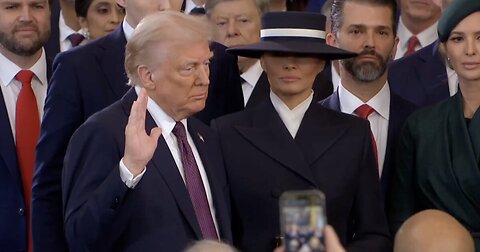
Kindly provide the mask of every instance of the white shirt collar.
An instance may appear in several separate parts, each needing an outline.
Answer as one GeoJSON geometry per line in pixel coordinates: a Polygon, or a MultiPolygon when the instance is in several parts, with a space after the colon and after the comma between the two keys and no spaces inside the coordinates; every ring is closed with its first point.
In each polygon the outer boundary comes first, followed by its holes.
{"type": "Polygon", "coordinates": [[[127,41],[131,38],[134,31],[134,28],[129,24],[128,23],[126,19],[124,17],[123,23],[122,21],[122,26],[124,33],[125,36],[127,41]]]}
{"type": "MultiPolygon", "coordinates": [[[[422,48],[436,41],[438,38],[437,30],[438,22],[435,22],[434,24],[429,27],[418,34],[416,35],[420,43],[422,48]]],[[[402,51],[406,51],[408,47],[408,39],[413,35],[404,24],[401,17],[400,16],[399,20],[397,32],[398,36],[400,39],[399,45],[402,49],[402,51]]]]}
{"type": "Polygon", "coordinates": [[[187,14],[189,14],[193,8],[198,7],[204,8],[205,7],[204,5],[198,6],[191,0],[186,0],[185,3],[185,11],[183,11],[187,14]]]}
{"type": "MultiPolygon", "coordinates": [[[[8,86],[12,81],[17,73],[22,69],[3,55],[0,52],[0,62],[2,62],[0,69],[0,78],[4,86],[8,86]]],[[[44,49],[42,48],[42,52],[41,56],[33,66],[29,69],[35,74],[36,78],[40,81],[41,85],[47,85],[47,67],[45,53],[44,49]]]]}
{"type": "MultiPolygon", "coordinates": [[[[148,111],[156,123],[158,127],[162,130],[162,135],[167,136],[171,134],[174,127],[176,123],[176,121],[167,114],[164,111],[154,100],[149,97],[148,96],[147,109],[148,111]]],[[[182,119],[181,121],[184,125],[186,130],[187,128],[187,119],[182,119]]],[[[141,89],[141,87],[137,86],[135,86],[135,90],[137,94],[138,95],[141,89]]]]}
{"type": "Polygon", "coordinates": [[[255,87],[255,86],[258,81],[260,77],[263,72],[263,70],[260,63],[260,60],[256,60],[258,61],[254,64],[243,73],[240,75],[247,83],[253,87],[255,87]]]}
{"type": "Polygon", "coordinates": [[[70,35],[77,32],[68,26],[66,24],[63,16],[63,12],[61,11],[60,10],[59,21],[59,40],[61,41],[65,41],[69,35],[70,35]]]}
{"type": "Polygon", "coordinates": [[[305,113],[309,107],[313,99],[313,90],[307,98],[293,109],[289,109],[288,107],[274,92],[270,91],[270,98],[273,105],[292,137],[295,138],[305,113]]]}
{"type": "MultiPolygon", "coordinates": [[[[365,102],[371,107],[381,116],[385,119],[389,121],[390,99],[390,90],[388,82],[386,82],[382,89],[373,97],[369,101],[365,102]]],[[[360,99],[343,87],[341,82],[338,89],[339,100],[340,100],[341,111],[348,114],[354,114],[354,111],[360,106],[364,104],[360,99]]]]}

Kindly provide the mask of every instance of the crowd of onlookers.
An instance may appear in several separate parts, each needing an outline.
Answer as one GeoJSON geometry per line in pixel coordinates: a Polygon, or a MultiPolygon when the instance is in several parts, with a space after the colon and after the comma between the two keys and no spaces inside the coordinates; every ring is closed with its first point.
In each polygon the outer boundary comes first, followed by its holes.
{"type": "Polygon", "coordinates": [[[0,198],[0,251],[219,251],[318,251],[298,248],[285,242],[280,226],[279,198],[284,191],[317,189],[325,194],[327,224],[322,238],[327,252],[361,251],[428,252],[456,251],[463,252],[480,251],[480,45],[480,0],[42,0],[0,0],[0,198]]]}

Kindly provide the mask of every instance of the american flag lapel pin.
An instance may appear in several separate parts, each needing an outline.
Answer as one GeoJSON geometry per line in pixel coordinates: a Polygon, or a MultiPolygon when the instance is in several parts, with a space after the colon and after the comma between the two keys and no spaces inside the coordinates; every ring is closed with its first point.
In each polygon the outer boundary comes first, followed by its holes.
{"type": "Polygon", "coordinates": [[[205,141],[203,137],[200,133],[197,133],[197,134],[199,138],[202,142],[206,142],[205,141]]]}

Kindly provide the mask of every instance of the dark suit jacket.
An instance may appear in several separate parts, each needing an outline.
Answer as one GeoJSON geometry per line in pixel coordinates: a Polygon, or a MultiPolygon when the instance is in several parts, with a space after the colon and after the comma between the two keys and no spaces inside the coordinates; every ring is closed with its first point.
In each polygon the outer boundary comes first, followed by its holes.
{"type": "MultiPolygon", "coordinates": [[[[94,113],[106,107],[121,98],[129,88],[126,84],[127,78],[124,69],[124,54],[126,42],[122,25],[113,32],[84,46],[74,48],[60,54],[56,58],[54,64],[54,72],[45,104],[45,112],[41,129],[40,138],[37,148],[37,156],[32,195],[32,223],[35,252],[67,250],[64,235],[61,202],[61,176],[64,156],[68,142],[74,131],[94,113]]],[[[225,47],[215,43],[211,45],[215,55],[212,60],[209,93],[223,92],[227,93],[229,85],[239,85],[239,78],[236,58],[224,52],[225,47]]],[[[208,122],[214,117],[230,112],[237,111],[226,104],[229,100],[227,95],[223,96],[219,94],[212,98],[207,99],[207,114],[203,114],[201,118],[208,122]]]]}
{"type": "Polygon", "coordinates": [[[49,39],[45,45],[44,46],[46,53],[48,59],[52,61],[53,61],[56,55],[60,52],[59,29],[60,6],[59,3],[60,0],[53,0],[52,3],[50,10],[51,8],[51,17],[50,21],[51,27],[51,33],[49,39]]]}
{"type": "Polygon", "coordinates": [[[444,60],[438,50],[438,42],[435,42],[430,45],[421,49],[408,57],[401,58],[392,62],[389,67],[388,78],[392,92],[413,103],[420,107],[427,105],[436,103],[449,97],[448,77],[446,72],[444,60]]]}
{"type": "MultiPolygon", "coordinates": [[[[405,100],[393,93],[391,93],[389,122],[388,127],[387,145],[381,179],[381,185],[382,193],[385,198],[385,203],[389,202],[387,198],[390,194],[392,177],[394,173],[395,161],[400,133],[407,118],[411,113],[415,111],[417,107],[413,104],[405,100]]],[[[327,108],[341,112],[338,92],[336,91],[331,96],[320,102],[320,104],[327,108]]]]}
{"type": "Polygon", "coordinates": [[[17,159],[16,148],[4,99],[3,94],[0,90],[0,130],[1,134],[0,141],[0,197],[2,200],[0,204],[0,251],[26,251],[27,247],[27,226],[28,217],[24,207],[26,207],[23,192],[22,183],[19,171],[17,159]]]}
{"type": "Polygon", "coordinates": [[[81,47],[74,48],[58,55],[54,62],[54,71],[45,103],[44,114],[36,156],[36,164],[32,192],[32,227],[35,251],[66,251],[66,245],[63,226],[61,195],[61,176],[64,156],[68,142],[74,131],[91,115],[109,105],[120,98],[129,89],[125,84],[127,79],[123,70],[124,52],[126,41],[121,27],[112,33],[96,41],[81,47]]]}
{"type": "Polygon", "coordinates": [[[275,237],[280,236],[279,209],[279,196],[286,190],[320,189],[326,194],[327,220],[336,229],[343,244],[347,244],[348,251],[390,251],[391,243],[379,188],[379,182],[375,167],[375,162],[368,123],[352,116],[332,111],[325,108],[313,101],[303,119],[295,139],[292,138],[269,99],[257,106],[257,107],[214,120],[213,126],[218,129],[231,190],[232,212],[232,229],[234,236],[234,244],[246,252],[272,251],[274,245],[275,237]],[[356,237],[347,236],[347,232],[356,232],[356,237]]]}
{"type": "MultiPolygon", "coordinates": [[[[27,223],[29,216],[27,217],[25,201],[30,199],[24,199],[22,183],[19,170],[15,143],[4,99],[3,93],[0,91],[0,172],[0,199],[2,199],[0,205],[0,251],[27,251],[27,223]]],[[[47,79],[49,80],[51,76],[51,62],[47,59],[47,79]]]]}
{"type": "MultiPolygon", "coordinates": [[[[181,251],[193,240],[201,239],[201,233],[188,192],[165,140],[160,136],[157,148],[151,160],[147,165],[146,171],[139,183],[134,189],[128,189],[121,180],[119,172],[119,161],[123,157],[125,145],[125,129],[133,102],[137,97],[133,87],[123,98],[90,118],[73,135],[66,154],[62,187],[65,216],[66,235],[71,251],[181,251]]],[[[227,241],[231,241],[229,199],[228,189],[221,151],[217,136],[210,128],[196,119],[188,119],[188,129],[198,150],[207,174],[211,189],[220,236],[227,241]]],[[[150,132],[156,125],[149,113],[146,120],[146,131],[150,132]]]]}

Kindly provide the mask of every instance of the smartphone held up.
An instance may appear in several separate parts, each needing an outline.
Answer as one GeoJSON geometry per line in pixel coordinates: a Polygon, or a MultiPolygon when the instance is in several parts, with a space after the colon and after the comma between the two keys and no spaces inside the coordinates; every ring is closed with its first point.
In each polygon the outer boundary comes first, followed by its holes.
{"type": "Polygon", "coordinates": [[[325,252],[324,233],[324,229],[327,223],[326,217],[325,198],[324,194],[318,190],[306,190],[304,191],[287,191],[282,194],[280,198],[280,218],[281,228],[284,239],[285,252],[325,252]]]}

